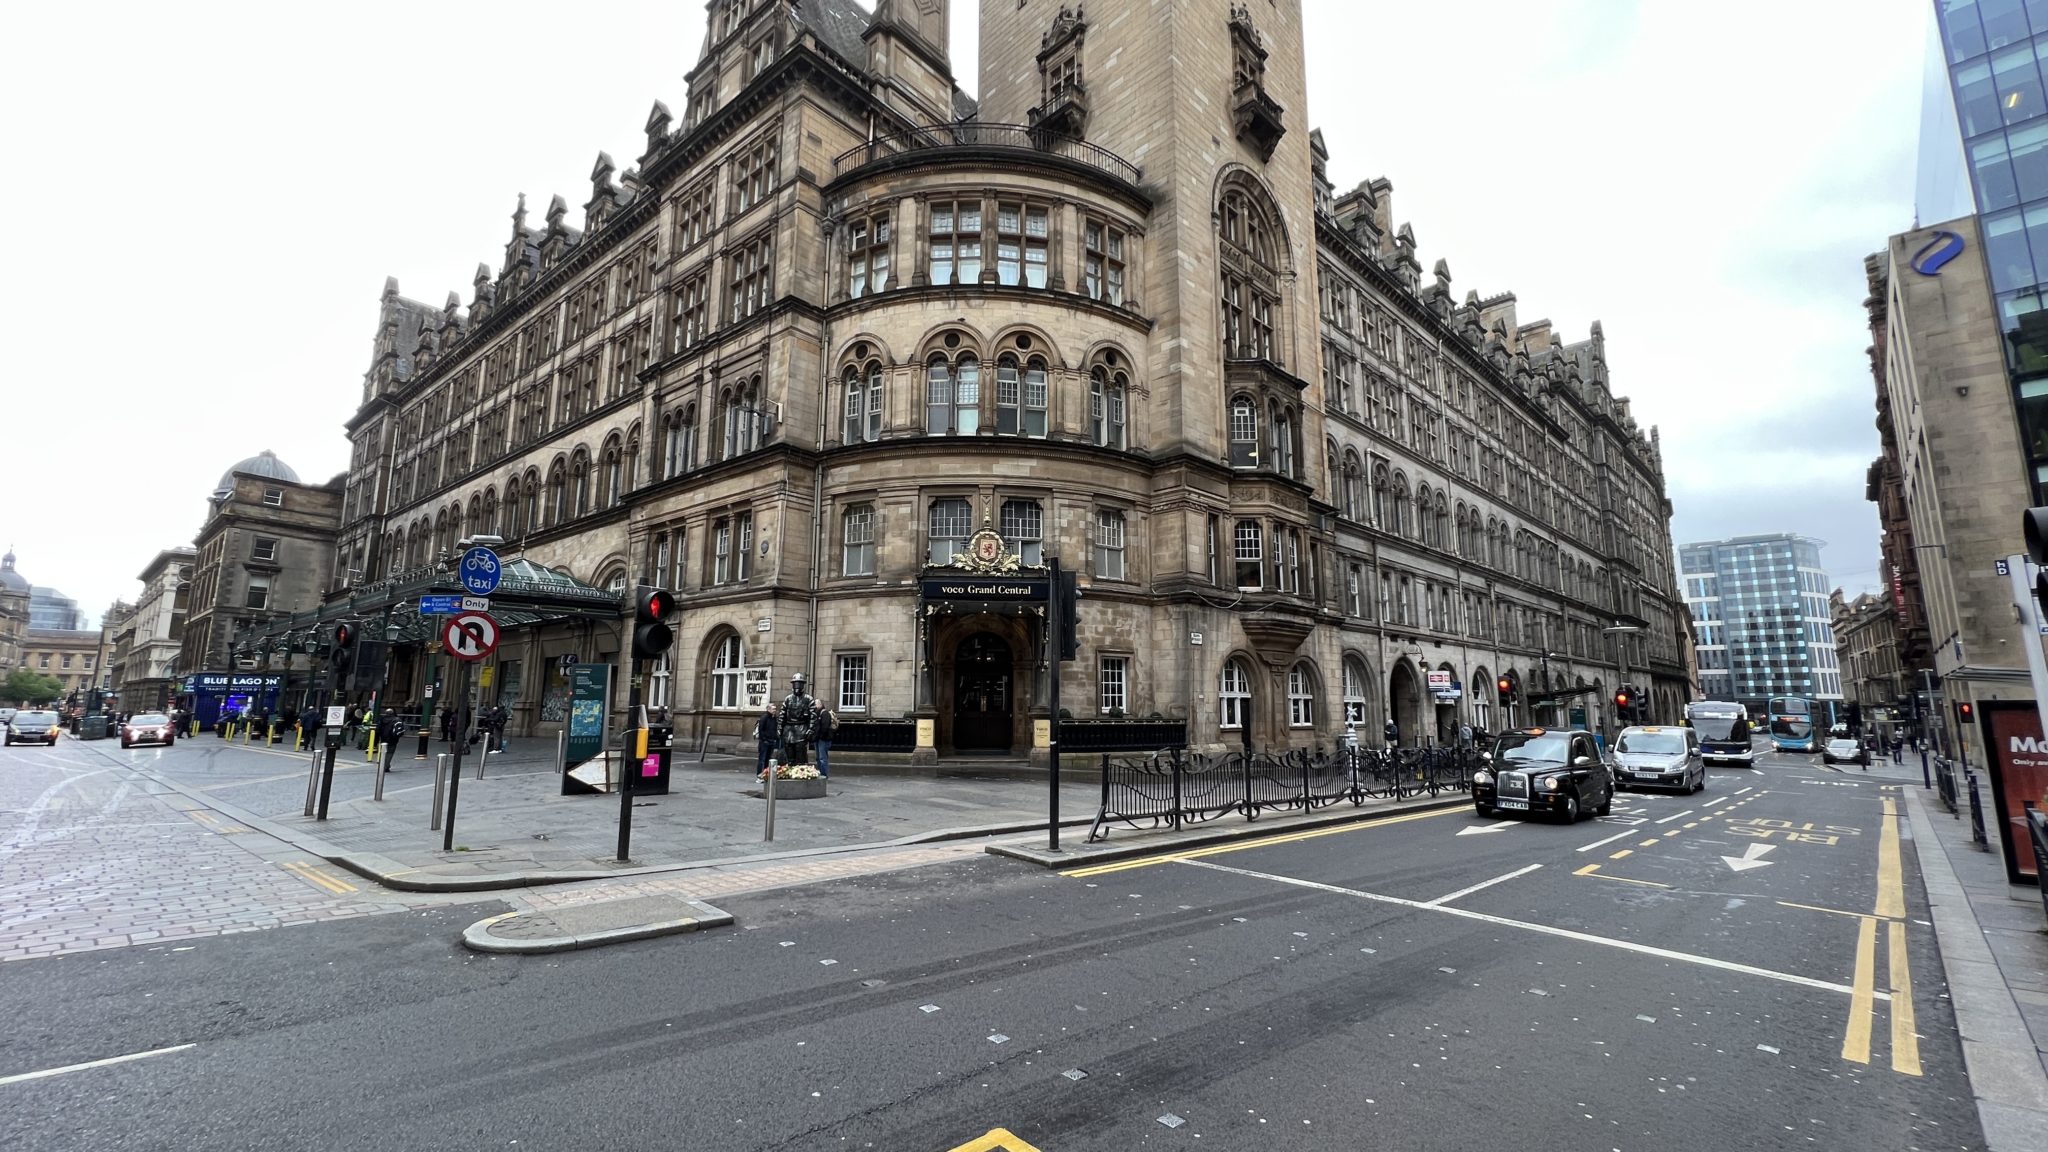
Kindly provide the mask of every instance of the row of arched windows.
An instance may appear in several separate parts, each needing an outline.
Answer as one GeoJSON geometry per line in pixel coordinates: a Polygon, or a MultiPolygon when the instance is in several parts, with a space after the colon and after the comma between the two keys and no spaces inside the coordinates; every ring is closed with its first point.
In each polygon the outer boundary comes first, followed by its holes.
{"type": "MultiPolygon", "coordinates": [[[[992,369],[976,352],[956,349],[931,354],[923,367],[924,431],[929,436],[972,436],[991,428],[996,435],[1043,439],[1050,433],[1051,370],[1045,357],[1005,352],[997,357],[992,369]]],[[[1130,377],[1124,358],[1108,350],[1088,369],[1087,439],[1100,446],[1119,449],[1128,447],[1130,377]]],[[[851,444],[877,441],[887,428],[885,370],[881,360],[873,359],[845,365],[840,378],[841,442],[851,444]]]]}

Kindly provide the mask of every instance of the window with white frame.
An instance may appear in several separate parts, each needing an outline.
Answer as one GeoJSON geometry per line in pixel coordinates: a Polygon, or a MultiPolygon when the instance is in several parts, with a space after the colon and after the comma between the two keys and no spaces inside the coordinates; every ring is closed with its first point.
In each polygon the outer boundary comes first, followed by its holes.
{"type": "Polygon", "coordinates": [[[888,213],[853,220],[848,227],[849,297],[853,299],[888,289],[891,233],[888,213]]]}
{"type": "Polygon", "coordinates": [[[1126,441],[1126,407],[1129,378],[1121,371],[1113,372],[1098,365],[1091,373],[1090,398],[1090,437],[1096,445],[1124,449],[1126,441]]]}
{"type": "Polygon", "coordinates": [[[979,361],[969,352],[952,363],[942,356],[934,356],[927,366],[927,430],[929,435],[975,435],[979,426],[979,361]]]}
{"type": "Polygon", "coordinates": [[[710,678],[712,708],[723,710],[737,710],[741,703],[741,688],[746,668],[742,642],[737,634],[729,634],[718,643],[715,650],[710,678]]]}
{"type": "Polygon", "coordinates": [[[1366,721],[1366,692],[1367,676],[1363,664],[1354,658],[1345,658],[1342,668],[1342,701],[1346,723],[1363,725],[1366,721]]]}
{"type": "Polygon", "coordinates": [[[1109,715],[1121,715],[1127,713],[1129,704],[1128,687],[1128,675],[1129,657],[1104,655],[1099,659],[1099,712],[1109,715]]]}
{"type": "Polygon", "coordinates": [[[1360,565],[1353,564],[1347,567],[1346,580],[1346,613],[1353,617],[1362,617],[1364,613],[1363,586],[1363,571],[1360,565]]]}
{"type": "Polygon", "coordinates": [[[253,609],[262,609],[267,607],[270,584],[268,577],[252,575],[248,578],[246,586],[245,607],[253,609]]]}
{"type": "Polygon", "coordinates": [[[1248,717],[1250,702],[1250,680],[1242,663],[1234,658],[1224,663],[1219,682],[1219,727],[1225,730],[1238,730],[1244,728],[1248,717]]]}
{"type": "Polygon", "coordinates": [[[848,366],[844,373],[842,442],[849,444],[876,440],[881,430],[883,407],[883,385],[882,368],[880,362],[871,362],[866,367],[848,366]]]}
{"type": "Polygon", "coordinates": [[[713,585],[720,585],[730,582],[732,578],[732,525],[729,518],[719,518],[713,524],[713,585]]]}
{"type": "Polygon", "coordinates": [[[931,203],[929,210],[929,282],[934,285],[980,283],[982,255],[981,202],[977,199],[931,203]]]}
{"type": "Polygon", "coordinates": [[[1021,564],[1027,567],[1040,567],[1043,563],[1043,514],[1041,505],[1037,501],[1020,499],[1004,500],[1001,511],[1000,532],[1005,542],[1018,557],[1021,564]]]}
{"type": "Polygon", "coordinates": [[[869,673],[868,654],[850,654],[837,655],[838,704],[836,710],[843,712],[867,712],[869,705],[869,673]]]}
{"type": "Polygon", "coordinates": [[[266,487],[263,492],[262,502],[267,506],[274,507],[281,507],[284,502],[284,492],[282,488],[272,487],[266,487]]]}
{"type": "Polygon", "coordinates": [[[863,503],[849,506],[842,515],[843,560],[842,576],[872,576],[874,572],[874,505],[863,503]]]}
{"type": "Polygon", "coordinates": [[[1043,206],[1014,203],[999,203],[996,218],[996,248],[998,284],[1042,288],[1046,287],[1049,225],[1049,210],[1043,206]]]}
{"type": "Polygon", "coordinates": [[[1305,665],[1297,665],[1289,671],[1288,680],[1289,726],[1299,728],[1312,727],[1314,720],[1314,705],[1313,680],[1305,665]]]}
{"type": "Polygon", "coordinates": [[[1256,590],[1262,587],[1262,571],[1263,541],[1261,528],[1257,522],[1252,520],[1239,520],[1234,527],[1234,555],[1237,585],[1240,589],[1256,590]]]}
{"type": "Polygon", "coordinates": [[[273,561],[277,559],[279,542],[277,538],[263,537],[258,536],[253,539],[251,553],[251,558],[260,561],[273,561]]]}
{"type": "Polygon", "coordinates": [[[965,553],[968,538],[972,529],[972,513],[969,501],[963,498],[945,498],[932,501],[928,518],[928,563],[935,567],[950,564],[953,556],[965,553]]]}
{"type": "Polygon", "coordinates": [[[1126,522],[1122,511],[1105,509],[1097,511],[1095,539],[1095,576],[1102,579],[1122,580],[1126,578],[1125,549],[1126,522]]]}
{"type": "Polygon", "coordinates": [[[1020,367],[1015,357],[1005,354],[997,364],[997,434],[1043,438],[1048,434],[1048,403],[1047,370],[1044,361],[1034,357],[1020,367]]]}
{"type": "Polygon", "coordinates": [[[1232,399],[1229,414],[1229,464],[1235,468],[1256,468],[1259,453],[1258,434],[1258,408],[1249,396],[1239,396],[1232,399]]]}
{"type": "Polygon", "coordinates": [[[669,707],[671,671],[670,658],[666,653],[655,660],[650,676],[648,705],[652,708],[665,708],[669,707]]]}
{"type": "Polygon", "coordinates": [[[1099,220],[1089,220],[1084,227],[1084,287],[1089,298],[1119,306],[1123,305],[1125,280],[1125,232],[1099,220]]]}

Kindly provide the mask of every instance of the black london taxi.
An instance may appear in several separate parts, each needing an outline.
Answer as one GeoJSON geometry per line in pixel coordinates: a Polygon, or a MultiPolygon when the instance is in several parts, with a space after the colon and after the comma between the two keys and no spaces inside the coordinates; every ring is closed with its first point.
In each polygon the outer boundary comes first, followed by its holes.
{"type": "Polygon", "coordinates": [[[1613,780],[1590,733],[1583,730],[1531,728],[1502,733],[1494,742],[1489,765],[1471,777],[1475,811],[1483,818],[1499,813],[1552,815],[1570,824],[1590,812],[1601,816],[1610,812],[1614,791],[1613,780]]]}

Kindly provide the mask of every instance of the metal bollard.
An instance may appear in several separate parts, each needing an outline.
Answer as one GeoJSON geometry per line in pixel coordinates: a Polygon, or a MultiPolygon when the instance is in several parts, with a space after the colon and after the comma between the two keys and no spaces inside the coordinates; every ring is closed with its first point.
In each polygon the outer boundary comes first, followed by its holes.
{"type": "Polygon", "coordinates": [[[436,754],[436,762],[430,822],[430,831],[440,830],[442,826],[444,799],[444,780],[449,758],[447,754],[436,754]]]}
{"type": "Polygon", "coordinates": [[[475,779],[482,780],[485,776],[485,770],[491,751],[491,740],[487,735],[481,744],[478,759],[475,779]]]}
{"type": "Polygon", "coordinates": [[[557,746],[553,763],[553,774],[562,775],[566,769],[566,731],[558,731],[557,740],[557,746]]]}
{"type": "Polygon", "coordinates": [[[700,742],[700,750],[699,763],[704,763],[708,754],[708,741],[711,730],[710,726],[706,724],[700,742]]]}
{"type": "Polygon", "coordinates": [[[317,785],[320,772],[321,759],[319,750],[316,746],[311,755],[303,816],[310,817],[314,815],[316,805],[317,785]]]}
{"type": "Polygon", "coordinates": [[[771,757],[764,784],[765,814],[764,842],[772,842],[774,834],[775,800],[775,782],[779,763],[771,757]]]}
{"type": "Polygon", "coordinates": [[[384,788],[384,776],[389,772],[391,759],[391,750],[388,745],[381,765],[373,761],[372,766],[374,778],[373,800],[381,802],[383,798],[384,788]]]}
{"type": "Polygon", "coordinates": [[[1968,799],[1973,840],[1980,849],[1989,851],[1989,843],[1985,828],[1983,811],[1975,772],[1966,770],[1965,775],[1969,794],[1968,799]]]}

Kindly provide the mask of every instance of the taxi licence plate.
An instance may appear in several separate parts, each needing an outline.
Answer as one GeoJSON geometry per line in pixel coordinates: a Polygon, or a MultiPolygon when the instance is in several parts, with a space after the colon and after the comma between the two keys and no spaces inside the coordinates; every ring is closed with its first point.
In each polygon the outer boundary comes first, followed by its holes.
{"type": "Polygon", "coordinates": [[[1497,799],[1495,807],[1505,810],[1528,810],[1529,804],[1527,799],[1497,799]]]}

